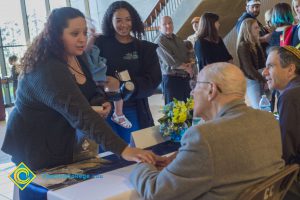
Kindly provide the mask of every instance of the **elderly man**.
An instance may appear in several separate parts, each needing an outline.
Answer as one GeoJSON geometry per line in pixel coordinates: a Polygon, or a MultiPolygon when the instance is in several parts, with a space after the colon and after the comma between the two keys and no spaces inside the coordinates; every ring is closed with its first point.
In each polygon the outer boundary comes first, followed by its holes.
{"type": "Polygon", "coordinates": [[[241,192],[247,188],[280,171],[284,167],[284,162],[281,158],[282,152],[279,126],[272,114],[264,111],[256,110],[246,106],[244,99],[246,88],[246,83],[244,75],[238,67],[228,63],[215,63],[205,67],[199,74],[192,93],[195,101],[194,106],[194,115],[202,117],[206,122],[200,125],[189,128],[181,140],[181,146],[174,160],[160,172],[155,166],[147,164],[138,164],[131,174],[131,181],[134,186],[142,197],[146,199],[193,199],[210,200],[237,199],[241,192]]]}
{"type": "MultiPolygon", "coordinates": [[[[288,46],[283,47],[273,47],[269,50],[269,54],[267,59],[266,66],[265,70],[263,72],[263,76],[267,79],[268,87],[271,89],[275,89],[279,91],[280,95],[278,99],[278,103],[279,119],[282,138],[283,146],[283,157],[287,164],[300,163],[300,101],[300,51],[294,47],[288,46]]],[[[292,187],[292,190],[288,195],[294,196],[294,194],[298,196],[293,198],[289,196],[289,199],[300,199],[300,180],[297,186],[296,182],[292,187]]]]}
{"type": "Polygon", "coordinates": [[[189,40],[193,45],[193,47],[195,43],[198,38],[197,34],[199,23],[200,17],[194,17],[191,22],[194,32],[192,35],[188,36],[187,40],[189,40]]]}
{"type": "Polygon", "coordinates": [[[157,49],[157,53],[160,59],[162,75],[163,75],[162,82],[163,91],[165,100],[165,105],[173,100],[173,98],[184,101],[190,96],[190,88],[189,83],[190,79],[194,76],[195,69],[194,68],[194,63],[190,63],[188,50],[185,45],[183,41],[173,33],[174,30],[172,18],[168,16],[161,17],[160,28],[160,34],[156,42],[160,46],[157,49]]]}
{"type": "Polygon", "coordinates": [[[262,44],[264,48],[269,44],[267,43],[271,35],[271,34],[256,18],[258,17],[260,13],[260,9],[261,1],[259,0],[246,0],[246,10],[238,20],[236,24],[236,28],[237,32],[239,32],[241,25],[244,20],[248,18],[252,18],[257,20],[257,22],[260,28],[260,41],[262,44]]]}

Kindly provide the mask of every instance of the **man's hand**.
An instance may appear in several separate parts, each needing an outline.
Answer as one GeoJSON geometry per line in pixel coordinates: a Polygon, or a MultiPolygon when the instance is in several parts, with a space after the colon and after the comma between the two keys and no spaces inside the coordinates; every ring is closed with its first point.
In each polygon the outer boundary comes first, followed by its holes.
{"type": "Polygon", "coordinates": [[[156,159],[158,159],[157,155],[155,155],[152,151],[135,148],[130,147],[126,147],[124,151],[123,151],[121,155],[124,159],[128,161],[143,162],[148,163],[154,165],[156,164],[156,159]]]}

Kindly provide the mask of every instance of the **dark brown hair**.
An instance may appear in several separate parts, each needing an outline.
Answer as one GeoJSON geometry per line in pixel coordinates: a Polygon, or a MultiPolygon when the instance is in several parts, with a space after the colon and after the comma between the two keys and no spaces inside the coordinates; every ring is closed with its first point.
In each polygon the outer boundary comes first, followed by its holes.
{"type": "Polygon", "coordinates": [[[219,40],[219,36],[218,31],[215,26],[215,21],[216,23],[219,19],[219,16],[216,14],[209,12],[205,12],[200,18],[200,20],[198,30],[198,37],[201,39],[207,39],[210,41],[214,42],[218,42],[219,40]]]}
{"type": "Polygon", "coordinates": [[[21,60],[21,73],[27,73],[36,67],[38,63],[42,62],[51,55],[55,57],[64,62],[67,62],[66,57],[64,45],[62,39],[63,31],[68,25],[68,20],[73,19],[79,17],[85,18],[83,14],[77,9],[69,7],[64,7],[62,8],[54,9],[49,16],[46,23],[44,28],[40,34],[36,37],[25,53],[23,58],[21,60]]]}

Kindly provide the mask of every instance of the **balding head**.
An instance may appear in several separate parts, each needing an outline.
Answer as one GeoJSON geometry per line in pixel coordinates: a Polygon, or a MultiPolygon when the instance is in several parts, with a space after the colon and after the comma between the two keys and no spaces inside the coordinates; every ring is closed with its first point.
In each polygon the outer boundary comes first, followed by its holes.
{"type": "Polygon", "coordinates": [[[194,115],[199,116],[206,120],[213,119],[217,114],[224,106],[226,104],[231,102],[235,100],[244,100],[245,95],[246,91],[246,81],[244,75],[240,69],[236,66],[229,63],[220,62],[208,65],[203,68],[198,75],[196,87],[192,90],[192,94],[194,98],[194,115]]]}
{"type": "Polygon", "coordinates": [[[246,91],[246,80],[244,75],[242,71],[236,66],[232,64],[223,62],[218,62],[220,63],[214,63],[206,66],[199,74],[204,73],[203,74],[206,78],[212,82],[216,83],[220,88],[222,90],[222,94],[224,95],[228,95],[232,94],[242,97],[240,98],[244,98],[246,91]]]}
{"type": "Polygon", "coordinates": [[[163,16],[160,21],[160,29],[161,33],[162,33],[167,36],[171,36],[173,34],[173,30],[174,30],[172,18],[169,16],[163,16]]]}

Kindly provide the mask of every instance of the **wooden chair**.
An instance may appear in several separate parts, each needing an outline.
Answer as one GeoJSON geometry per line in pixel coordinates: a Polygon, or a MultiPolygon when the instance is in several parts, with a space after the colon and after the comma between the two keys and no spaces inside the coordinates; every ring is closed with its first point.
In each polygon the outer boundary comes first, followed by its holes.
{"type": "Polygon", "coordinates": [[[289,165],[284,168],[285,169],[276,174],[257,184],[248,188],[239,196],[238,200],[282,200],[285,195],[289,189],[291,185],[295,179],[299,171],[299,165],[295,164],[291,165],[289,165]]]}

